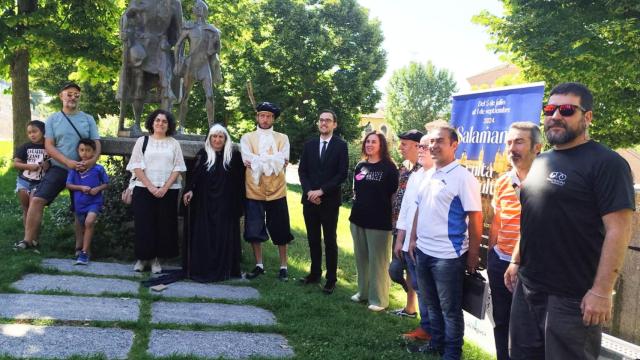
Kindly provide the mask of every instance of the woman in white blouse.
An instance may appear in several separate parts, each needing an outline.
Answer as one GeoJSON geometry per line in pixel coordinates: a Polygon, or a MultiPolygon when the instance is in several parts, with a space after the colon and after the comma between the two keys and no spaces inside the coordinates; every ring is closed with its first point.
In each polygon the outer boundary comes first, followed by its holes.
{"type": "Polygon", "coordinates": [[[149,133],[147,146],[143,153],[144,136],[138,139],[133,149],[131,157],[126,169],[133,172],[136,178],[132,204],[135,228],[135,244],[134,248],[137,261],[134,267],[134,271],[143,271],[150,263],[153,274],[162,272],[160,258],[168,259],[178,256],[178,237],[177,208],[178,196],[181,186],[180,173],[186,171],[184,160],[179,142],[172,137],[176,128],[176,122],[172,114],[164,110],[158,109],[148,116],[145,125],[149,133]]]}

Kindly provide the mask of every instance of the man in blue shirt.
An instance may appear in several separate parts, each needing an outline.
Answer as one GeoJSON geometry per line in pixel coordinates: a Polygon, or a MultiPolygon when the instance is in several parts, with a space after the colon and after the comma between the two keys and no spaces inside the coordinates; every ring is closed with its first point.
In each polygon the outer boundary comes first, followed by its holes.
{"type": "MultiPolygon", "coordinates": [[[[37,246],[37,238],[45,206],[51,203],[66,186],[67,175],[68,169],[74,169],[78,171],[85,171],[95,165],[101,153],[101,146],[97,126],[92,116],[78,110],[78,105],[81,94],[81,88],[76,83],[67,83],[60,89],[59,96],[62,102],[62,110],[51,115],[45,123],[45,149],[50,157],[52,165],[44,175],[41,182],[35,190],[30,202],[29,209],[25,221],[25,232],[23,240],[15,244],[15,249],[25,249],[37,246]],[[88,161],[80,161],[76,148],[80,138],[88,138],[94,140],[96,144],[96,150],[94,156],[88,161]]],[[[76,226],[80,225],[76,221],[76,226]]]]}

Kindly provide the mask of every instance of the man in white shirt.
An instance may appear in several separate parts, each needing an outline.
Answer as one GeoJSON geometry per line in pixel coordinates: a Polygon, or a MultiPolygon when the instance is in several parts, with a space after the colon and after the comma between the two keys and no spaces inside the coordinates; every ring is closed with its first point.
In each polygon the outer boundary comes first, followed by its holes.
{"type": "Polygon", "coordinates": [[[454,127],[440,125],[429,132],[430,153],[435,165],[426,174],[416,198],[417,210],[414,218],[409,249],[409,254],[416,262],[419,292],[426,296],[432,339],[420,350],[430,353],[439,353],[443,359],[460,359],[462,351],[464,328],[462,308],[462,294],[465,269],[471,273],[475,272],[479,259],[479,249],[482,230],[482,212],[479,183],[471,173],[459,164],[455,157],[459,137],[454,127]]]}
{"type": "Polygon", "coordinates": [[[420,140],[418,147],[418,152],[417,161],[421,166],[418,170],[411,174],[408,180],[402,201],[396,227],[397,231],[396,242],[394,246],[394,255],[399,259],[404,261],[408,275],[409,284],[417,296],[418,308],[420,312],[420,325],[415,329],[402,335],[404,339],[412,341],[428,341],[432,338],[429,333],[430,329],[427,306],[425,296],[418,293],[418,289],[417,276],[415,268],[415,263],[410,257],[408,252],[410,240],[410,236],[413,226],[413,220],[417,207],[415,200],[421,184],[427,171],[433,167],[433,161],[430,156],[428,135],[424,135],[420,140]]]}
{"type": "Polygon", "coordinates": [[[282,281],[288,281],[287,258],[287,244],[293,240],[290,230],[290,223],[286,198],[286,188],[285,168],[288,163],[290,146],[287,135],[273,131],[273,123],[280,114],[280,109],[274,104],[267,102],[258,104],[256,118],[258,125],[256,130],[242,136],[240,141],[242,158],[246,167],[246,181],[245,226],[244,237],[247,242],[251,243],[256,261],[256,267],[247,274],[247,278],[252,279],[265,273],[263,261],[261,244],[271,238],[272,242],[279,247],[280,267],[278,278],[282,281]]]}

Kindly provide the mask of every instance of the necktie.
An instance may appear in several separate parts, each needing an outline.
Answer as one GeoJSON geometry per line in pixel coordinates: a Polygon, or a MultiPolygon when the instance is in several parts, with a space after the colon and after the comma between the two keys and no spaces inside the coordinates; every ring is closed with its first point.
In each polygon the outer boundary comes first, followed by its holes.
{"type": "Polygon", "coordinates": [[[324,160],[324,156],[326,151],[327,145],[327,141],[323,141],[322,150],[321,148],[320,157],[321,162],[325,161],[324,160]]]}

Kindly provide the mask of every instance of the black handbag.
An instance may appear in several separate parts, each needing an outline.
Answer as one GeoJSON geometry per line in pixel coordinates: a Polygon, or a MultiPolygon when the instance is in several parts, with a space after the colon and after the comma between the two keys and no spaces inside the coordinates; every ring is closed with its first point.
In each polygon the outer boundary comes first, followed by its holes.
{"type": "Polygon", "coordinates": [[[485,278],[478,272],[471,274],[465,272],[463,288],[463,299],[462,306],[463,310],[467,312],[481,320],[485,318],[487,306],[489,302],[489,285],[485,278]]]}

